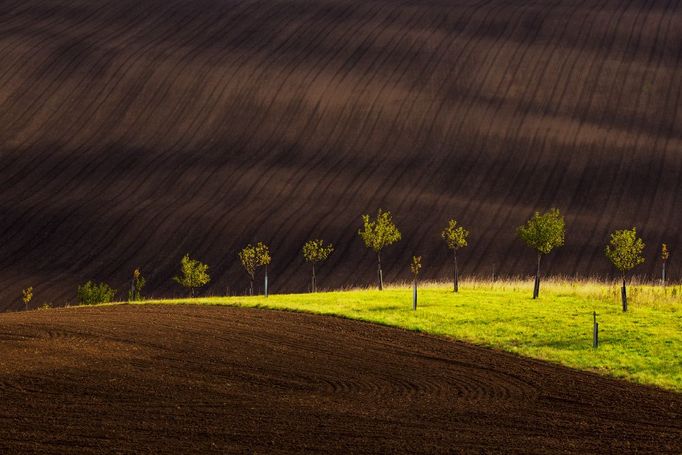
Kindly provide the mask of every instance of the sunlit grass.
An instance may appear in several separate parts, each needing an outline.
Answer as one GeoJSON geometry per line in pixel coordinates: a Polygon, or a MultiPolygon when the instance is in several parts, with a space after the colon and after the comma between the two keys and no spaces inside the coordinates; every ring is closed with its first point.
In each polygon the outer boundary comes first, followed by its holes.
{"type": "Polygon", "coordinates": [[[411,285],[392,285],[382,292],[370,289],[360,289],[312,294],[272,295],[268,297],[216,297],[187,300],[157,300],[144,303],[182,303],[227,305],[301,311],[340,316],[451,337],[569,366],[675,390],[682,392],[682,286],[663,287],[652,285],[636,285],[629,288],[630,304],[627,314],[621,311],[619,286],[613,284],[582,281],[554,280],[542,284],[540,299],[532,300],[532,282],[510,281],[494,282],[462,281],[459,294],[454,294],[449,285],[441,283],[425,283],[420,285],[419,304],[416,312],[412,311],[411,285]],[[592,330],[593,312],[597,312],[597,319],[600,325],[600,347],[592,349],[592,330]]]}

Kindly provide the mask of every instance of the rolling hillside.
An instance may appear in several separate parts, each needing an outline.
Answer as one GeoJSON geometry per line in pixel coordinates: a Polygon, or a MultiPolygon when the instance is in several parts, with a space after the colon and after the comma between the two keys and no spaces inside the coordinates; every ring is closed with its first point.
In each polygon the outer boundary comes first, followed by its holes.
{"type": "Polygon", "coordinates": [[[659,269],[654,257],[661,241],[671,245],[671,278],[680,279],[682,204],[682,9],[679,0],[514,1],[490,0],[298,1],[162,0],[7,0],[0,3],[0,298],[3,309],[19,308],[19,290],[32,284],[37,302],[75,300],[75,285],[89,279],[106,280],[122,289],[133,267],[140,266],[148,280],[148,293],[168,296],[181,292],[170,280],[182,255],[188,252],[210,264],[214,279],[204,293],[244,292],[249,283],[235,256],[247,242],[265,240],[273,250],[272,284],[275,291],[305,290],[309,271],[298,253],[305,239],[319,236],[335,243],[338,249],[319,271],[321,287],[366,284],[374,278],[374,260],[357,239],[361,213],[381,207],[393,211],[404,240],[385,254],[387,280],[407,278],[409,256],[423,254],[426,278],[447,278],[451,264],[438,233],[452,215],[473,231],[469,247],[462,256],[463,274],[531,274],[535,257],[515,238],[515,228],[535,210],[557,205],[567,216],[567,245],[545,263],[550,274],[608,275],[611,271],[602,251],[611,230],[637,225],[647,242],[647,262],[637,272],[651,277],[659,269]]]}

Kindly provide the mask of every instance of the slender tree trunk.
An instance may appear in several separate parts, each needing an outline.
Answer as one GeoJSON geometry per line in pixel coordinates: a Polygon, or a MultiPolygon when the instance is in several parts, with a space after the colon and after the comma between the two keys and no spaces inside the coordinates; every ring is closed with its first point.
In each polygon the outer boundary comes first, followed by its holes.
{"type": "Polygon", "coordinates": [[[383,290],[383,277],[381,263],[381,256],[380,252],[377,253],[378,261],[378,280],[379,290],[383,290]]]}
{"type": "Polygon", "coordinates": [[[313,261],[312,266],[312,275],[311,290],[314,294],[316,291],[316,284],[315,265],[313,261]]]}
{"type": "Polygon", "coordinates": [[[252,296],[253,296],[254,290],[254,277],[250,277],[250,282],[249,295],[252,296]]]}
{"type": "Polygon", "coordinates": [[[135,299],[135,282],[134,277],[132,281],[131,280],[130,296],[129,301],[132,300],[134,301],[135,299]]]}
{"type": "Polygon", "coordinates": [[[193,298],[194,294],[194,288],[190,287],[189,297],[192,298],[193,298]]]}
{"type": "Polygon", "coordinates": [[[624,273],[622,277],[622,282],[621,295],[623,312],[627,312],[627,300],[626,281],[624,273]]]}
{"type": "Polygon", "coordinates": [[[540,285],[540,270],[541,258],[541,254],[538,254],[537,261],[537,267],[535,277],[534,290],[533,295],[533,299],[537,299],[539,297],[540,285]]]}
{"type": "Polygon", "coordinates": [[[663,262],[662,265],[662,286],[665,287],[666,285],[666,262],[663,262]]]}
{"type": "Polygon", "coordinates": [[[456,294],[458,291],[458,266],[456,250],[454,248],[453,251],[454,266],[453,273],[453,290],[456,294]]]}

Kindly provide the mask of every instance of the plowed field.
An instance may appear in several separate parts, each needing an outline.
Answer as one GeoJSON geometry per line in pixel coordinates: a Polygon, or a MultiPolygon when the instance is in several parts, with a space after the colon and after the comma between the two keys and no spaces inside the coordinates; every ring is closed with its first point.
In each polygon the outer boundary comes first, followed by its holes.
{"type": "Polygon", "coordinates": [[[657,269],[656,251],[661,241],[671,246],[670,278],[681,278],[675,251],[682,246],[682,125],[682,10],[678,0],[527,0],[391,0],[7,0],[0,3],[0,296],[6,308],[18,308],[21,288],[35,286],[36,304],[74,299],[76,285],[89,279],[106,280],[120,289],[138,265],[148,279],[147,291],[158,297],[180,292],[170,280],[183,254],[190,253],[210,264],[214,278],[206,293],[243,292],[249,284],[235,256],[247,242],[263,240],[273,249],[272,286],[274,291],[306,290],[308,269],[300,256],[301,243],[314,236],[334,242],[338,249],[319,271],[320,286],[362,285],[374,279],[374,258],[356,238],[361,214],[381,207],[392,211],[403,234],[403,242],[384,253],[387,280],[407,278],[409,256],[423,254],[426,278],[447,278],[450,263],[438,231],[454,216],[472,231],[470,246],[461,256],[463,274],[532,274],[534,257],[515,237],[515,230],[534,210],[557,206],[567,215],[567,245],[546,261],[547,273],[591,276],[611,273],[602,251],[611,230],[637,225],[647,242],[647,263],[637,271],[650,278],[657,269]]]}
{"type": "Polygon", "coordinates": [[[179,305],[175,306],[123,306],[69,309],[1,315],[0,345],[0,449],[4,453],[227,453],[264,453],[318,451],[340,453],[454,452],[583,453],[680,453],[682,449],[682,395],[628,383],[470,345],[406,331],[337,318],[261,310],[179,305]]]}

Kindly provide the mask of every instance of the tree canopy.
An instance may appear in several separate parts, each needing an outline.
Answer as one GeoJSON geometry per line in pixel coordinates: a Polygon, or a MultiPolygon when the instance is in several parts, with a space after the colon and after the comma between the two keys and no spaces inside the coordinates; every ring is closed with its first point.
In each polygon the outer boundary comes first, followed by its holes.
{"type": "Polygon", "coordinates": [[[375,220],[371,219],[370,215],[362,215],[363,227],[358,232],[367,247],[378,253],[386,246],[393,244],[401,239],[401,234],[397,227],[394,223],[390,212],[379,209],[375,220]]]}
{"type": "Polygon", "coordinates": [[[467,239],[469,235],[469,231],[462,227],[457,225],[458,223],[454,218],[448,221],[448,225],[442,232],[441,237],[446,241],[448,248],[455,251],[468,245],[467,239]]]}
{"type": "Polygon", "coordinates": [[[632,229],[618,230],[611,234],[610,241],[605,250],[605,255],[620,272],[624,274],[639,265],[646,261],[642,255],[645,245],[642,239],[637,236],[636,228],[634,226],[632,229]]]}
{"type": "Polygon", "coordinates": [[[422,257],[420,256],[413,256],[410,268],[415,280],[416,280],[419,274],[422,267],[421,261],[422,257]]]}
{"type": "Polygon", "coordinates": [[[208,273],[208,265],[194,259],[191,259],[187,253],[181,260],[181,271],[180,275],[173,278],[173,280],[182,286],[190,289],[190,295],[192,295],[194,289],[204,286],[210,281],[210,277],[208,273]]]}
{"type": "Polygon", "coordinates": [[[83,305],[91,305],[103,303],[108,303],[114,300],[116,291],[104,282],[100,283],[89,281],[77,288],[77,295],[79,303],[83,305]]]}
{"type": "Polygon", "coordinates": [[[529,246],[535,249],[541,254],[548,254],[555,248],[564,245],[565,227],[565,223],[563,217],[558,209],[554,208],[545,213],[535,212],[532,218],[527,221],[525,225],[518,227],[518,236],[529,246]]]}
{"type": "Polygon", "coordinates": [[[334,250],[332,243],[326,244],[322,239],[313,239],[306,242],[303,247],[302,251],[305,261],[313,264],[318,262],[325,261],[334,250]]]}
{"type": "Polygon", "coordinates": [[[255,246],[250,244],[243,248],[239,253],[239,258],[242,265],[251,279],[255,278],[256,269],[261,266],[267,265],[271,263],[271,255],[268,246],[259,241],[255,246]]]}

